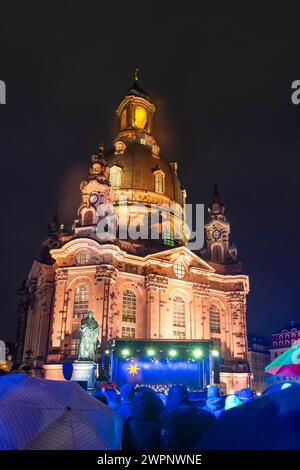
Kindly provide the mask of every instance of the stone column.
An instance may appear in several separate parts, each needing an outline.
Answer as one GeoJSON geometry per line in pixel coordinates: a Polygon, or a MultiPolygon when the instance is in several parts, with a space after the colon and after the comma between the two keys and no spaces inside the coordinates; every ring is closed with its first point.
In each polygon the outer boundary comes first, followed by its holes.
{"type": "Polygon", "coordinates": [[[194,335],[194,339],[209,339],[210,337],[209,325],[208,310],[209,286],[210,284],[203,282],[193,284],[194,310],[195,310],[194,317],[194,329],[193,327],[194,335]]]}
{"type": "Polygon", "coordinates": [[[231,325],[232,347],[233,357],[239,359],[246,360],[247,356],[246,345],[247,347],[246,335],[245,312],[245,297],[244,293],[240,292],[230,292],[228,295],[228,302],[230,306],[231,318],[231,325]]]}
{"type": "Polygon", "coordinates": [[[50,340],[51,344],[50,349],[55,348],[61,348],[61,343],[63,339],[64,335],[64,325],[65,317],[64,319],[65,308],[66,284],[68,276],[68,270],[65,268],[58,268],[55,273],[55,302],[53,314],[52,327],[52,331],[50,335],[50,340]]]}
{"type": "Polygon", "coordinates": [[[154,339],[167,338],[171,338],[170,334],[166,325],[167,321],[166,314],[166,310],[163,305],[162,295],[166,292],[168,285],[168,278],[165,276],[161,276],[153,273],[149,273],[145,279],[145,283],[147,303],[147,337],[154,339]]]}
{"type": "Polygon", "coordinates": [[[118,272],[116,268],[110,264],[102,263],[96,267],[96,271],[94,277],[96,284],[102,284],[102,302],[100,316],[99,320],[100,334],[99,333],[100,338],[101,348],[105,347],[108,340],[113,337],[113,333],[114,317],[115,313],[114,308],[114,300],[115,296],[111,288],[115,283],[117,279],[117,274],[118,272]]]}

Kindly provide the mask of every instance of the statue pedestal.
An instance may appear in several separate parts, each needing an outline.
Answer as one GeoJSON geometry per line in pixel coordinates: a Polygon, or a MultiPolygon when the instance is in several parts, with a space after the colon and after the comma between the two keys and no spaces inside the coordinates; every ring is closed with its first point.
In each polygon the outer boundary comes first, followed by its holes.
{"type": "Polygon", "coordinates": [[[44,378],[48,380],[58,380],[65,381],[66,379],[64,378],[63,371],[63,365],[61,364],[44,364],[43,366],[44,374],[44,378]]]}
{"type": "Polygon", "coordinates": [[[73,368],[72,381],[86,381],[87,383],[87,388],[89,389],[93,389],[95,385],[95,380],[96,370],[97,366],[95,362],[91,361],[82,361],[78,360],[73,363],[73,368]]]}

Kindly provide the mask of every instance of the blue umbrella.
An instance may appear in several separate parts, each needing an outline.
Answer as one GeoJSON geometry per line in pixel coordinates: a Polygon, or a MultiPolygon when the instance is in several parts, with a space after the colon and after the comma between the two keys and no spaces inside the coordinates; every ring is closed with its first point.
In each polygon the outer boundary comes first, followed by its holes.
{"type": "Polygon", "coordinates": [[[59,450],[120,449],[122,421],[115,412],[92,397],[75,382],[45,380],[37,378],[33,378],[23,374],[0,377],[0,450],[22,449],[59,450]]]}
{"type": "Polygon", "coordinates": [[[249,401],[245,404],[231,409],[225,412],[198,443],[196,449],[204,450],[209,449],[232,450],[293,450],[300,449],[300,391],[298,387],[292,387],[249,401]]]}

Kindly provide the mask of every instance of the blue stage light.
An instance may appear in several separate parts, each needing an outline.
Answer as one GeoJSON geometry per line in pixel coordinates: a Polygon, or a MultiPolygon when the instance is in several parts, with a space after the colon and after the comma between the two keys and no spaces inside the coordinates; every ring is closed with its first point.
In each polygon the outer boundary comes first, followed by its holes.
{"type": "Polygon", "coordinates": [[[213,355],[211,356],[218,357],[219,357],[219,351],[217,350],[212,350],[211,354],[213,355]]]}
{"type": "Polygon", "coordinates": [[[147,351],[147,355],[151,357],[155,355],[155,351],[152,349],[150,349],[147,351]]]}
{"type": "Polygon", "coordinates": [[[171,349],[169,352],[169,354],[171,357],[175,357],[177,355],[177,351],[175,349],[171,349]]]}
{"type": "Polygon", "coordinates": [[[203,353],[200,349],[195,349],[193,352],[193,354],[195,358],[199,358],[202,357],[203,353]]]}
{"type": "Polygon", "coordinates": [[[129,356],[130,352],[130,351],[126,348],[122,350],[122,354],[124,357],[129,356]]]}

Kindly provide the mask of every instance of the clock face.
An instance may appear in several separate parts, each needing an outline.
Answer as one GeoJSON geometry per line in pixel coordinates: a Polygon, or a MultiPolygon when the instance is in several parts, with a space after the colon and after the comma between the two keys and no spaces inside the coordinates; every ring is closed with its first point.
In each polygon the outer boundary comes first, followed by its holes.
{"type": "Polygon", "coordinates": [[[98,195],[94,194],[91,194],[89,199],[91,203],[95,204],[98,200],[98,195]]]}
{"type": "Polygon", "coordinates": [[[212,234],[213,238],[216,240],[218,240],[221,236],[221,231],[219,229],[215,229],[212,234]]]}

